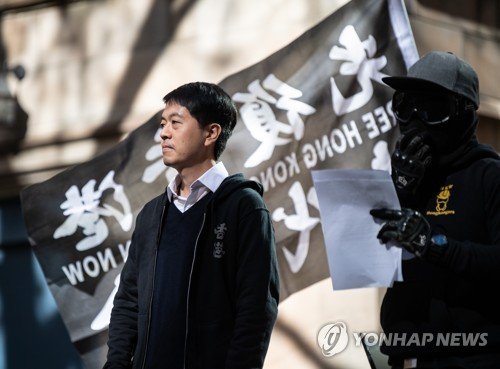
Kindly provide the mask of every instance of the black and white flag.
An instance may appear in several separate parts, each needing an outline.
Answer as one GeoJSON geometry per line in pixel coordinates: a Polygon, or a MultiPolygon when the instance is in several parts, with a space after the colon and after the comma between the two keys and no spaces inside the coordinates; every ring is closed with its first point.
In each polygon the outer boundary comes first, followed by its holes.
{"type": "MultiPolygon", "coordinates": [[[[396,138],[395,125],[390,106],[392,90],[380,81],[385,76],[403,74],[418,58],[402,0],[353,0],[287,46],[260,62],[223,80],[220,84],[232,97],[239,111],[239,121],[221,159],[230,173],[243,172],[245,176],[261,182],[265,189],[264,197],[274,222],[283,298],[329,276],[321,228],[318,205],[310,171],[329,168],[390,169],[390,150],[396,138]]],[[[23,209],[31,242],[72,340],[83,358],[88,369],[100,368],[105,361],[107,328],[121,269],[126,259],[136,216],[145,203],[162,192],[176,173],[163,165],[159,133],[158,113],[112,149],[90,161],[65,171],[45,182],[29,187],[22,192],[23,209]]]]}

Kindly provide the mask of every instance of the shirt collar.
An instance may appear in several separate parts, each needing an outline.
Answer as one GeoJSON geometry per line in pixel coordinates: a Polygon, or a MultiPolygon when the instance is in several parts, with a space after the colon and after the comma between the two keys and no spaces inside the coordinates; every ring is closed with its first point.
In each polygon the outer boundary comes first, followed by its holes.
{"type": "MultiPolygon", "coordinates": [[[[217,164],[213,166],[204,173],[196,180],[191,184],[191,192],[202,187],[206,188],[212,192],[215,192],[224,180],[229,174],[222,162],[218,162],[217,164]]],[[[171,202],[173,198],[178,197],[177,193],[181,180],[181,179],[178,173],[175,178],[169,184],[167,188],[167,196],[170,202],[171,202]]]]}

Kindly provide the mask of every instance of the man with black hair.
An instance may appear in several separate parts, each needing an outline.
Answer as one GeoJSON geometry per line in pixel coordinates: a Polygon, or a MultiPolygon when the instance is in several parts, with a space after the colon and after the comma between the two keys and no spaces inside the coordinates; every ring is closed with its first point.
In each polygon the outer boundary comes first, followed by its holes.
{"type": "Polygon", "coordinates": [[[216,84],[197,82],[181,86],[164,96],[165,108],[161,117],[161,143],[164,164],[178,170],[178,175],[169,185],[164,193],[146,204],[138,216],[127,260],[122,271],[119,288],[115,298],[110,323],[106,369],[131,368],[137,369],[226,368],[261,368],[268,348],[271,332],[276,318],[279,298],[279,287],[274,235],[271,218],[262,198],[262,186],[256,182],[245,180],[241,174],[229,176],[222,162],[216,162],[223,151],[237,121],[237,112],[229,96],[216,84]]]}
{"type": "Polygon", "coordinates": [[[431,52],[423,57],[409,69],[407,76],[383,78],[384,82],[395,89],[392,108],[402,134],[392,155],[392,177],[403,209],[373,209],[371,214],[385,222],[377,237],[385,243],[390,241],[410,252],[410,257],[403,261],[403,282],[397,282],[387,290],[381,309],[381,323],[386,335],[391,334],[393,340],[382,347],[382,352],[389,354],[389,363],[395,368],[500,368],[500,304],[496,294],[500,280],[500,163],[498,155],[489,147],[478,143],[475,133],[478,122],[476,111],[479,105],[478,77],[471,66],[451,53],[431,52]]]}

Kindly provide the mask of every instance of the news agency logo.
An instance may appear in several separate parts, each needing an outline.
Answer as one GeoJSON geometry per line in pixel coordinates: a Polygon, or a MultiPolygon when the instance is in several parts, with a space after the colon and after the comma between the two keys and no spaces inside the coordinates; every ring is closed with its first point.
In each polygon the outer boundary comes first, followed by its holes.
{"type": "MultiPolygon", "coordinates": [[[[389,346],[406,347],[421,347],[425,346],[436,347],[482,347],[487,345],[488,341],[488,333],[470,333],[458,332],[436,333],[396,333],[362,332],[352,332],[352,336],[356,347],[364,345],[369,347],[385,345],[389,346]]],[[[324,324],[317,333],[317,342],[324,357],[331,357],[345,350],[349,342],[349,336],[347,326],[343,321],[324,324]]]]}
{"type": "Polygon", "coordinates": [[[334,323],[329,323],[323,326],[319,331],[317,337],[317,343],[321,349],[322,353],[325,357],[330,357],[334,355],[343,351],[347,346],[349,341],[346,324],[343,322],[338,322],[334,323]]]}

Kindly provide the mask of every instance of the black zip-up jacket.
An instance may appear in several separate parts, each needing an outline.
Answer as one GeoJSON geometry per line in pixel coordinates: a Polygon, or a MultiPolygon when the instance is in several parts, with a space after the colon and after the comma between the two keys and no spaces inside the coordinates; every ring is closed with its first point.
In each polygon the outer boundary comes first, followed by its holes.
{"type": "MultiPolygon", "coordinates": [[[[240,173],[226,178],[214,194],[206,208],[201,229],[192,232],[199,232],[195,248],[188,289],[187,322],[186,337],[179,337],[186,345],[185,368],[232,368],[261,368],[268,348],[271,332],[276,319],[279,296],[279,285],[274,235],[271,218],[262,198],[262,186],[256,182],[245,180],[240,173]],[[226,229],[223,240],[223,250],[217,244],[215,227],[224,223],[226,229]]],[[[170,205],[165,193],[146,204],[138,216],[127,260],[121,274],[120,284],[114,302],[109,329],[108,352],[105,369],[131,368],[144,369],[148,336],[150,328],[151,308],[157,251],[164,219],[170,205]]]]}
{"type": "Polygon", "coordinates": [[[425,345],[384,345],[381,350],[396,360],[415,357],[422,358],[471,355],[481,353],[500,353],[500,301],[496,296],[500,279],[500,161],[496,153],[473,140],[452,165],[439,168],[433,177],[433,187],[420,209],[431,225],[434,232],[446,235],[449,242],[443,253],[431,260],[423,260],[416,258],[403,262],[403,272],[404,282],[396,282],[393,287],[388,289],[381,308],[381,322],[385,333],[407,333],[407,339],[414,333],[423,333],[432,333],[435,339],[425,345]],[[437,345],[437,333],[473,333],[468,339],[477,338],[476,345],[467,344],[443,345],[442,341],[437,345]]]}

